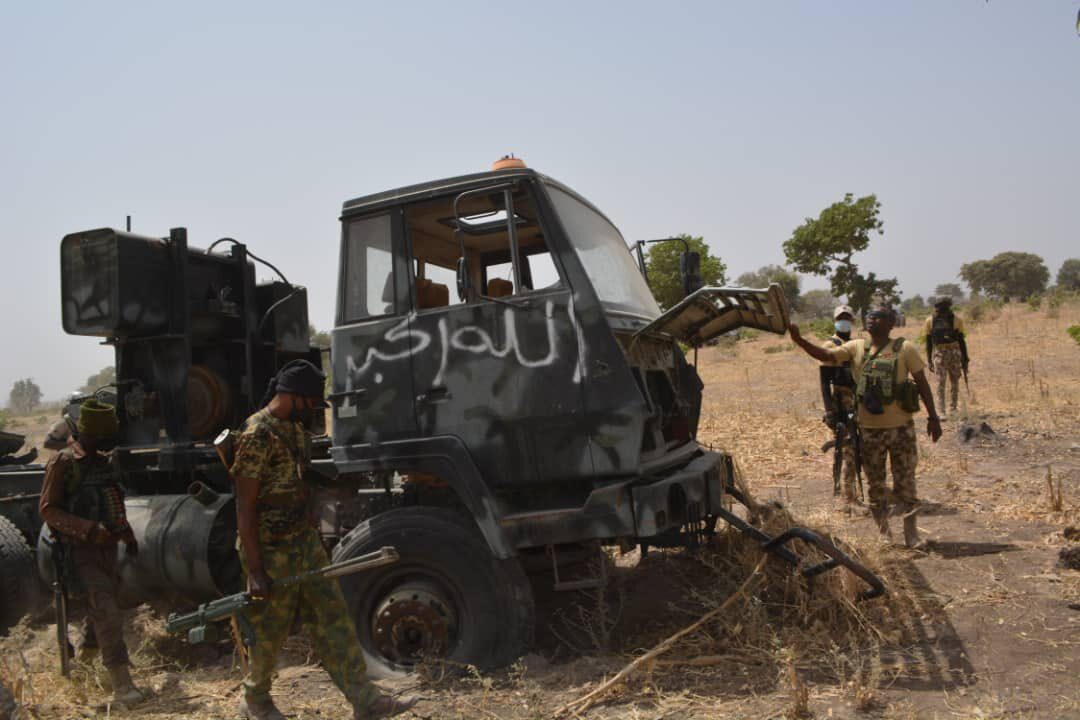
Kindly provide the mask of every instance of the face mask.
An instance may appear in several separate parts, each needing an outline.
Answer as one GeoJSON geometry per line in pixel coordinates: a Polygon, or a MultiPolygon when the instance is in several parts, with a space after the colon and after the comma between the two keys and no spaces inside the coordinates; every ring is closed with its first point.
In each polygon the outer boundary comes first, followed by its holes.
{"type": "Polygon", "coordinates": [[[839,333],[844,334],[849,334],[852,330],[852,321],[848,320],[836,320],[834,323],[835,330],[839,333]]]}

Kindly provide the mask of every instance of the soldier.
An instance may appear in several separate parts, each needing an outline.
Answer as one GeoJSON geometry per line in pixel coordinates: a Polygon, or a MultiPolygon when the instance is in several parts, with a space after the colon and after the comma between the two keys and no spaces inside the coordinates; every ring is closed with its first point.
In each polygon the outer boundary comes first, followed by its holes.
{"type": "Polygon", "coordinates": [[[356,632],[339,585],[335,582],[320,582],[275,589],[272,580],[323,567],[330,562],[313,520],[312,491],[300,470],[309,458],[309,443],[304,428],[316,412],[328,406],[323,399],[325,375],[309,362],[298,359],[284,366],[271,383],[269,403],[247,419],[239,439],[230,473],[236,487],[239,549],[250,592],[259,601],[244,611],[256,639],[249,656],[249,669],[240,703],[240,716],[254,720],[284,720],[269,695],[277,655],[298,611],[313,640],[324,667],[353,707],[355,719],[388,717],[407,710],[415,702],[382,695],[365,676],[365,665],[356,632]]]}
{"type": "Polygon", "coordinates": [[[945,404],[945,392],[947,379],[951,380],[950,412],[957,411],[961,374],[966,373],[968,366],[968,358],[963,319],[952,310],[952,299],[946,295],[937,299],[934,312],[926,321],[924,330],[929,369],[937,375],[938,383],[937,402],[944,410],[945,404]]]}
{"type": "Polygon", "coordinates": [[[894,317],[891,307],[879,306],[867,314],[867,330],[872,338],[851,340],[831,349],[822,348],[801,337],[798,326],[792,323],[789,327],[792,340],[811,356],[822,362],[850,361],[856,385],[855,395],[859,410],[858,420],[862,436],[862,462],[867,474],[871,511],[884,540],[891,539],[888,521],[888,492],[885,485],[887,455],[890,461],[893,479],[892,495],[903,518],[905,545],[914,547],[920,544],[915,517],[918,502],[915,475],[917,460],[917,445],[912,413],[918,409],[917,393],[928,410],[927,433],[935,443],[941,436],[941,424],[934,407],[932,393],[925,377],[923,360],[919,356],[914,344],[901,338],[890,338],[894,317]],[[914,380],[914,385],[906,379],[910,375],[914,380]]]}
{"type": "Polygon", "coordinates": [[[134,686],[130,674],[128,653],[123,637],[122,617],[117,600],[119,579],[117,571],[118,543],[123,542],[127,556],[136,556],[139,548],[126,516],[122,490],[117,482],[117,475],[105,453],[113,446],[118,428],[116,413],[111,405],[90,398],[81,405],[75,437],[47,463],[38,512],[64,546],[72,573],[86,593],[88,608],[81,654],[84,659],[91,657],[93,649],[100,648],[103,662],[111,677],[115,703],[128,706],[143,699],[143,693],[134,686]]]}
{"type": "MultiPolygon", "coordinates": [[[[825,414],[822,421],[836,434],[838,423],[844,422],[842,415],[852,412],[854,408],[854,384],[849,361],[835,362],[822,362],[820,370],[820,384],[825,414]]],[[[841,445],[840,449],[842,465],[842,494],[845,504],[848,509],[856,502],[856,473],[854,443],[851,437],[836,435],[833,440],[841,445]]],[[[854,315],[851,308],[846,305],[841,305],[834,309],[834,324],[835,334],[821,346],[828,349],[839,347],[851,339],[854,315]]]]}

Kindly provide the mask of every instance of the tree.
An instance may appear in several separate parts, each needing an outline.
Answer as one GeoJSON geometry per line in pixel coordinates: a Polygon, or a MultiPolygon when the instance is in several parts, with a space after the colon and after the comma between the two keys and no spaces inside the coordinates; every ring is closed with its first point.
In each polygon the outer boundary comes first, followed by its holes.
{"type": "Polygon", "coordinates": [[[1017,252],[1003,252],[988,260],[978,260],[961,266],[959,276],[968,284],[972,291],[1006,301],[1012,298],[1024,298],[1045,291],[1050,274],[1042,258],[1036,254],[1017,252]]]}
{"type": "Polygon", "coordinates": [[[42,393],[38,385],[30,378],[26,378],[15,382],[9,394],[9,406],[14,412],[25,414],[33,411],[36,407],[40,405],[42,393]]]}
{"type": "Polygon", "coordinates": [[[904,300],[901,304],[902,311],[907,315],[924,312],[926,309],[926,304],[924,299],[921,295],[917,294],[912,297],[904,300]]]}
{"type": "Polygon", "coordinates": [[[1056,276],[1056,283],[1059,288],[1072,291],[1080,291],[1080,259],[1067,259],[1063,263],[1056,276]]]}
{"type": "Polygon", "coordinates": [[[883,223],[879,218],[880,204],[873,194],[855,200],[849,192],[842,201],[833,204],[823,210],[817,219],[807,218],[805,222],[794,230],[792,236],[783,246],[787,262],[800,272],[829,277],[833,295],[846,297],[856,313],[864,314],[871,304],[878,300],[891,303],[899,301],[897,278],[879,278],[872,272],[862,275],[853,260],[854,255],[868,247],[872,233],[883,234],[883,223]]]}
{"type": "Polygon", "coordinates": [[[321,349],[329,349],[331,344],[331,337],[329,332],[317,330],[314,325],[309,325],[309,332],[310,342],[312,345],[321,349]]]}
{"type": "Polygon", "coordinates": [[[88,395],[103,387],[116,382],[116,374],[115,367],[110,365],[103,368],[98,372],[88,377],[86,383],[80,388],[80,392],[85,395],[88,395]]]}
{"type": "Polygon", "coordinates": [[[800,301],[800,313],[808,319],[823,318],[831,318],[834,310],[841,302],[827,290],[815,289],[802,294],[800,301]]]}
{"type": "Polygon", "coordinates": [[[772,283],[776,283],[781,286],[789,306],[793,310],[797,310],[799,306],[801,279],[797,274],[775,264],[761,267],[756,271],[743,273],[736,279],[735,284],[740,287],[761,288],[767,287],[772,283]]]}
{"type": "MultiPolygon", "coordinates": [[[[686,247],[680,242],[664,242],[650,245],[646,257],[646,268],[652,292],[662,309],[666,310],[681,301],[684,297],[683,286],[680,273],[680,256],[686,247]]],[[[701,259],[701,279],[705,285],[723,285],[726,281],[726,266],[719,257],[713,256],[703,238],[683,234],[678,236],[688,243],[691,251],[699,252],[701,259]]]]}
{"type": "Polygon", "coordinates": [[[953,283],[940,284],[934,289],[934,298],[949,297],[955,302],[960,302],[964,300],[964,293],[959,284],[953,283]]]}

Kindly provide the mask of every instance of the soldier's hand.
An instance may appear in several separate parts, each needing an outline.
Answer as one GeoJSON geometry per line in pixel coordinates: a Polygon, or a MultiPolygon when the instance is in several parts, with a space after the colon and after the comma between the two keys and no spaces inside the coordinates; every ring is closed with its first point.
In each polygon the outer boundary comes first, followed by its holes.
{"type": "Polygon", "coordinates": [[[927,435],[936,443],[942,435],[942,429],[939,417],[936,415],[927,418],[927,435]]]}
{"type": "Polygon", "coordinates": [[[792,322],[793,323],[789,323],[788,331],[793,341],[797,341],[800,339],[801,335],[798,325],[792,322]]]}
{"type": "Polygon", "coordinates": [[[248,576],[248,590],[254,599],[265,599],[269,597],[272,591],[272,580],[262,569],[251,571],[248,576]]]}
{"type": "Polygon", "coordinates": [[[822,420],[824,424],[830,427],[830,429],[835,429],[837,422],[837,418],[835,412],[832,411],[828,411],[824,413],[822,420]]]}

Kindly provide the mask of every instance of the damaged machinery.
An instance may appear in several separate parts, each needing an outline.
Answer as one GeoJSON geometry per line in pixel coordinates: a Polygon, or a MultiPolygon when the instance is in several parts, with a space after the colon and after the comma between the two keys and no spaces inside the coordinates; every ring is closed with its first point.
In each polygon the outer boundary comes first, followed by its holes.
{"type": "MultiPolygon", "coordinates": [[[[384,674],[408,671],[425,655],[488,668],[511,662],[528,647],[534,626],[534,600],[528,573],[543,572],[557,590],[584,588],[597,579],[570,577],[569,564],[603,545],[666,545],[699,543],[722,520],[744,531],[809,577],[842,564],[868,582],[867,598],[883,591],[880,581],[827,540],[801,528],[771,538],[734,510],[745,498],[735,486],[732,458],[696,442],[703,384],[679,345],[696,347],[740,326],[783,333],[788,310],[778,286],[761,290],[697,287],[695,258],[684,257],[686,299],[662,314],[622,235],[605,215],[569,187],[516,162],[506,168],[406,187],[347,201],[342,210],[337,302],[330,357],[331,434],[316,439],[309,473],[319,481],[319,528],[337,563],[393,546],[399,561],[340,579],[371,670],[384,674]],[[820,550],[821,562],[805,563],[788,544],[797,539],[820,550]]],[[[143,550],[124,570],[131,603],[162,595],[193,607],[238,591],[234,508],[227,477],[211,440],[255,409],[264,384],[281,365],[294,358],[322,359],[309,342],[305,291],[284,281],[256,285],[250,250],[233,240],[216,241],[205,251],[189,247],[184,230],[160,239],[101,229],[67,236],[61,246],[64,328],[70,333],[102,337],[115,347],[121,438],[114,455],[128,493],[128,513],[143,550]]]]}

